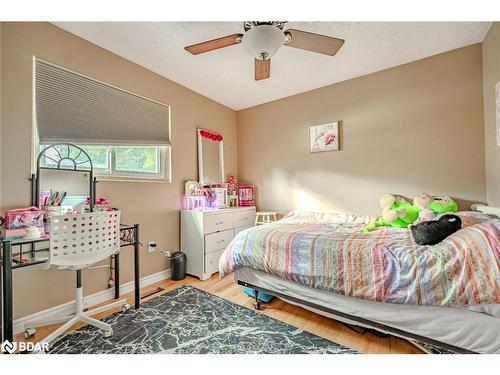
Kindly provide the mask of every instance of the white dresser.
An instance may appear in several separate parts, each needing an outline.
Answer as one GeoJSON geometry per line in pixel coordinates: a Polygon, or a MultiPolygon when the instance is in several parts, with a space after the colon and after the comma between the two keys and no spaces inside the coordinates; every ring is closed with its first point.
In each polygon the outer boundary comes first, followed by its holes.
{"type": "Polygon", "coordinates": [[[181,250],[186,251],[187,261],[187,273],[199,277],[202,281],[210,278],[213,273],[218,272],[218,265],[219,259],[222,253],[231,241],[235,234],[254,225],[256,208],[254,207],[236,207],[224,209],[205,211],[181,211],[181,250]]]}

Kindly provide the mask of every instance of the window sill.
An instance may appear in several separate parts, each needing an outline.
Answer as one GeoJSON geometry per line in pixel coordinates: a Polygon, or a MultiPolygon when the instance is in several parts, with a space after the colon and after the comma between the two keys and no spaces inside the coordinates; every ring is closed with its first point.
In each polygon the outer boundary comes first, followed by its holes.
{"type": "Polygon", "coordinates": [[[109,176],[97,175],[96,178],[98,182],[138,182],[142,183],[146,182],[155,183],[171,183],[172,181],[168,179],[162,178],[156,178],[138,177],[116,176],[109,176]]]}

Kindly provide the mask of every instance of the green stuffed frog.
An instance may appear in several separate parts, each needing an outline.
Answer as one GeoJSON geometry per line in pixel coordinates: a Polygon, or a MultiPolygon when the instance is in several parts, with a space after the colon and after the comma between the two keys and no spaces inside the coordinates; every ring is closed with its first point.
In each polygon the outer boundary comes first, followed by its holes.
{"type": "Polygon", "coordinates": [[[447,213],[454,213],[458,211],[458,206],[456,202],[454,200],[447,196],[436,196],[433,201],[429,206],[430,209],[438,216],[447,213]]]}

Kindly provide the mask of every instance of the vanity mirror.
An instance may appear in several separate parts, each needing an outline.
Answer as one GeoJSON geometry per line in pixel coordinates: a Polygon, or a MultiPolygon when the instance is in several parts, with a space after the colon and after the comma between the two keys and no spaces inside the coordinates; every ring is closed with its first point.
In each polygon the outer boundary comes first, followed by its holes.
{"type": "Polygon", "coordinates": [[[224,167],[223,144],[223,138],[221,135],[202,129],[197,129],[198,145],[198,164],[199,182],[202,184],[211,184],[211,185],[224,183],[224,167]]]}

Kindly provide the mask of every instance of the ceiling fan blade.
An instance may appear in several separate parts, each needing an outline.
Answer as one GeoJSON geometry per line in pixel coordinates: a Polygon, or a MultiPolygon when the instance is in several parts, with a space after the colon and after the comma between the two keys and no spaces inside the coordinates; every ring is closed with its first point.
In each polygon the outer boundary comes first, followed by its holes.
{"type": "Polygon", "coordinates": [[[194,55],[196,55],[218,49],[241,43],[241,39],[243,35],[238,33],[207,41],[185,47],[187,51],[194,55]]]}
{"type": "Polygon", "coordinates": [[[336,38],[294,29],[289,29],[284,32],[291,34],[291,41],[284,45],[287,46],[306,50],[331,56],[335,55],[344,43],[343,39],[336,38]]]}
{"type": "Polygon", "coordinates": [[[255,59],[255,80],[257,81],[269,78],[270,76],[270,68],[271,60],[269,59],[263,60],[259,59],[255,59]]]}

